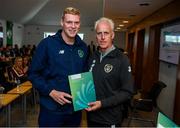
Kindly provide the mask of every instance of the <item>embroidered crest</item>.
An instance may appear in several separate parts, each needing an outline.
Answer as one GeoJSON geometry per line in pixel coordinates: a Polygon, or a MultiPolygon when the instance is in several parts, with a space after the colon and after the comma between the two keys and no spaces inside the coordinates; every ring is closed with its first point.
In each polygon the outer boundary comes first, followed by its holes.
{"type": "Polygon", "coordinates": [[[78,54],[81,59],[84,55],[84,52],[82,50],[78,50],[78,54]]]}
{"type": "Polygon", "coordinates": [[[107,73],[111,72],[113,68],[114,67],[110,64],[106,64],[104,67],[104,71],[107,73]]]}

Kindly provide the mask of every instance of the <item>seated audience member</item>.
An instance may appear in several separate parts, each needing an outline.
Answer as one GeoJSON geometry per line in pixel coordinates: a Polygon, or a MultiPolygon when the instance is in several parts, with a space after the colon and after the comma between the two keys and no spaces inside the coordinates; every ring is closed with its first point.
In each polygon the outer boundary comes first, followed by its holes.
{"type": "Polygon", "coordinates": [[[20,80],[21,83],[27,80],[27,75],[24,71],[23,65],[23,61],[22,57],[16,57],[14,63],[13,67],[12,68],[13,79],[16,80],[14,81],[20,80]]]}
{"type": "Polygon", "coordinates": [[[20,52],[19,48],[17,44],[15,44],[14,47],[14,49],[13,49],[16,57],[20,56],[20,52]]]}
{"type": "Polygon", "coordinates": [[[24,56],[26,53],[26,45],[23,45],[20,49],[20,56],[24,56]]]}
{"type": "Polygon", "coordinates": [[[5,60],[5,56],[4,52],[3,47],[0,47],[0,61],[1,61],[5,60]]]}
{"type": "Polygon", "coordinates": [[[23,70],[26,75],[30,64],[30,60],[28,56],[24,56],[26,57],[23,57],[23,70]]]}
{"type": "Polygon", "coordinates": [[[36,45],[33,45],[31,51],[31,56],[33,56],[35,52],[36,49],[36,45]]]}

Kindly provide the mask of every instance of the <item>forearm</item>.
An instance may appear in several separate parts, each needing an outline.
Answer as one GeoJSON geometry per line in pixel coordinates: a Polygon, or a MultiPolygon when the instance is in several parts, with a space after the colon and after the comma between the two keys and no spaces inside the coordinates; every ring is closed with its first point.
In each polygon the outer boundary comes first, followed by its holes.
{"type": "Polygon", "coordinates": [[[121,104],[126,101],[130,99],[131,99],[132,96],[131,93],[124,91],[122,91],[117,94],[109,97],[101,100],[101,102],[102,108],[114,106],[121,104]]]}
{"type": "Polygon", "coordinates": [[[50,92],[54,89],[53,85],[50,85],[49,82],[42,77],[36,74],[32,74],[34,75],[29,75],[29,79],[32,83],[34,88],[36,88],[39,92],[41,95],[49,95],[50,92]]]}

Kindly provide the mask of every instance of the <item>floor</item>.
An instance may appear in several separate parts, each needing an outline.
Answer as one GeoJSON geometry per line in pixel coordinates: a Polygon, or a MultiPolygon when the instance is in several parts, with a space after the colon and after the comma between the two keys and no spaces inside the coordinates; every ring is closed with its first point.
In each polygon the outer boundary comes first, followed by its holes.
{"type": "MultiPolygon", "coordinates": [[[[22,108],[20,99],[16,101],[12,104],[12,108],[11,117],[12,119],[11,126],[16,127],[36,127],[38,126],[37,119],[38,121],[39,104],[34,105],[32,101],[31,103],[31,100],[27,100],[27,120],[25,124],[23,123],[22,108]]],[[[153,127],[152,123],[151,122],[147,122],[135,120],[132,120],[130,125],[129,126],[132,127],[153,127]]],[[[1,110],[0,113],[0,127],[6,126],[5,111],[6,110],[1,110]]],[[[86,119],[86,115],[84,111],[83,114],[83,119],[81,123],[82,128],[83,127],[87,127],[86,119]]],[[[138,116],[149,117],[147,118],[152,118],[154,115],[153,116],[146,113],[144,113],[140,112],[142,113],[137,113],[138,116]]],[[[128,124],[129,119],[127,117],[123,122],[122,127],[128,127],[128,124]]]]}

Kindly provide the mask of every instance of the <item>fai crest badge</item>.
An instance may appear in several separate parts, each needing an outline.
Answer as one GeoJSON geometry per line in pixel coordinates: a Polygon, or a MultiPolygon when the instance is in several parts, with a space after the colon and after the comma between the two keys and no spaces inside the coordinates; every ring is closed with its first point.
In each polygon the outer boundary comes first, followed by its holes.
{"type": "Polygon", "coordinates": [[[78,54],[81,59],[84,55],[84,52],[82,50],[78,50],[78,54]]]}
{"type": "Polygon", "coordinates": [[[106,64],[104,67],[104,71],[107,73],[111,72],[113,68],[114,67],[110,64],[106,64]]]}

